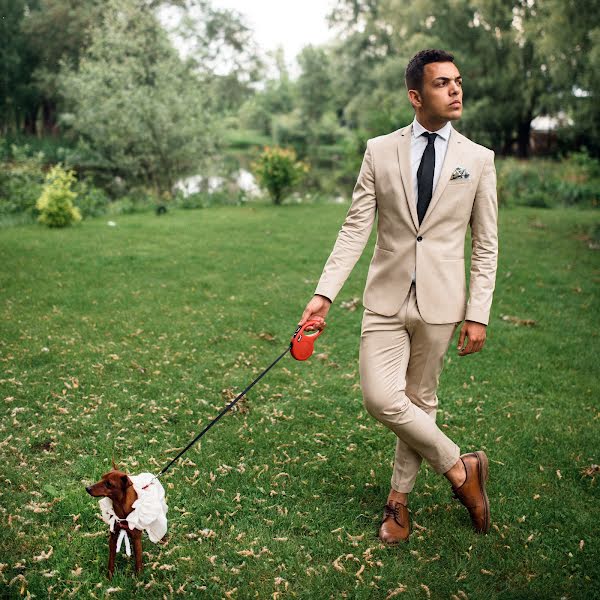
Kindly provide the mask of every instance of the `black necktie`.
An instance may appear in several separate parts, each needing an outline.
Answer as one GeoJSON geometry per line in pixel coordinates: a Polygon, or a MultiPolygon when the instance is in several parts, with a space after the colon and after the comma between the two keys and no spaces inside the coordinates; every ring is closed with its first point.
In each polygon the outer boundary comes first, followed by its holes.
{"type": "Polygon", "coordinates": [[[421,161],[417,172],[418,194],[417,210],[419,223],[421,223],[425,215],[431,199],[433,190],[433,180],[435,165],[435,151],[434,144],[437,134],[426,132],[421,135],[427,137],[428,141],[427,145],[423,153],[421,161]]]}

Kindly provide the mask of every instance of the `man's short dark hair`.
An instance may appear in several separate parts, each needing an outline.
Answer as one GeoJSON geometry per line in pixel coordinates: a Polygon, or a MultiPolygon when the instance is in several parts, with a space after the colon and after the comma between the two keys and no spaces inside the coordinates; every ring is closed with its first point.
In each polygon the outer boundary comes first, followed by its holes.
{"type": "Polygon", "coordinates": [[[437,49],[426,49],[419,52],[410,59],[405,72],[405,82],[408,90],[415,89],[421,92],[423,84],[423,78],[424,68],[426,64],[437,62],[454,62],[454,56],[446,51],[437,49]]]}

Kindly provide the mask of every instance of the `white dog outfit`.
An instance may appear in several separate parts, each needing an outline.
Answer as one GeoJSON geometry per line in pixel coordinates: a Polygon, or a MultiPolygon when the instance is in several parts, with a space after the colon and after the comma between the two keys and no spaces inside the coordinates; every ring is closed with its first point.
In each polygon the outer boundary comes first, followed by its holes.
{"type": "MultiPolygon", "coordinates": [[[[142,473],[138,475],[129,476],[138,498],[132,505],[133,510],[125,519],[121,519],[115,514],[112,500],[106,496],[100,499],[99,504],[103,521],[108,524],[111,532],[115,530],[115,522],[126,521],[131,529],[135,528],[146,531],[150,540],[155,543],[164,537],[167,531],[167,516],[168,507],[165,501],[165,491],[159,480],[152,473],[142,473]]],[[[131,556],[129,540],[125,529],[121,529],[117,543],[117,552],[119,552],[123,541],[125,542],[126,555],[131,556]]]]}

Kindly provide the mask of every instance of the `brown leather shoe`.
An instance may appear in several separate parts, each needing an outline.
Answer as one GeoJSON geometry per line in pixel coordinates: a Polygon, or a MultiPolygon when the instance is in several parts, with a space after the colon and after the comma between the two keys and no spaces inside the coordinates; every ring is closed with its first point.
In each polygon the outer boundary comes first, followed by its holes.
{"type": "Polygon", "coordinates": [[[479,533],[487,533],[490,528],[490,513],[489,502],[485,488],[485,482],[488,477],[488,460],[484,451],[478,451],[469,454],[465,454],[460,457],[465,467],[466,474],[466,478],[463,484],[457,488],[453,488],[453,495],[468,509],[474,529],[479,533]]]}
{"type": "Polygon", "coordinates": [[[394,544],[407,541],[410,533],[410,521],[408,508],[399,502],[391,501],[386,504],[384,510],[384,517],[381,523],[379,531],[379,538],[384,542],[388,544],[394,544]]]}

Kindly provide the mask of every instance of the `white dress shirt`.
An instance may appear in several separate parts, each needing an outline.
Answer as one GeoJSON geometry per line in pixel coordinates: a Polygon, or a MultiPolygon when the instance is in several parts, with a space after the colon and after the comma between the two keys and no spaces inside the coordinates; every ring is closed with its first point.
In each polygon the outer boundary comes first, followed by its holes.
{"type": "MultiPolygon", "coordinates": [[[[428,142],[427,138],[421,134],[429,131],[420,124],[415,116],[412,125],[412,132],[410,152],[412,185],[413,187],[413,194],[415,205],[418,203],[418,189],[417,172],[424,152],[428,142]]],[[[452,128],[450,120],[442,128],[434,132],[437,136],[434,141],[435,159],[432,193],[434,192],[439,179],[448,144],[448,142],[452,128]]],[[[412,282],[416,282],[416,275],[413,271],[412,282]]]]}
{"type": "MultiPolygon", "coordinates": [[[[412,124],[412,133],[410,154],[411,164],[411,173],[415,205],[418,201],[418,190],[417,173],[422,157],[424,151],[427,145],[428,141],[422,134],[428,131],[419,123],[415,117],[412,124]]],[[[432,192],[434,192],[439,179],[448,144],[449,139],[452,128],[450,120],[440,129],[431,133],[436,133],[437,136],[434,142],[435,156],[435,163],[432,192]]]]}

